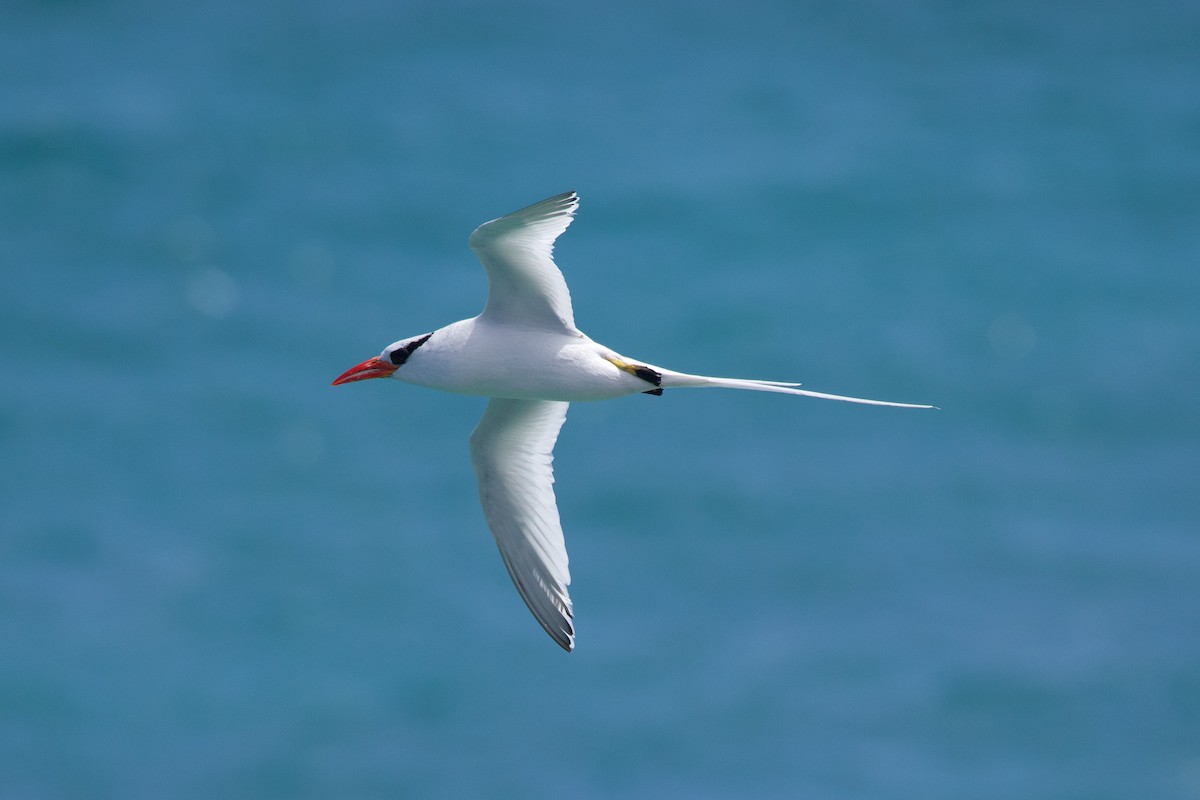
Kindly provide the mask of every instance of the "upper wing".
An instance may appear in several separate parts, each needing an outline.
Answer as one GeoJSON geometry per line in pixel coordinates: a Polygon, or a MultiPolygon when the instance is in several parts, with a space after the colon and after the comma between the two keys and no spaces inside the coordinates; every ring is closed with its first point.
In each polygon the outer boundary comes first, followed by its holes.
{"type": "Polygon", "coordinates": [[[469,245],[483,264],[489,278],[489,293],[482,317],[505,324],[575,332],[570,296],[565,280],[552,259],[554,241],[567,229],[578,206],[578,196],[572,191],[548,199],[479,226],[470,236],[469,245]]]}
{"type": "Polygon", "coordinates": [[[568,652],[574,648],[572,605],[567,589],[570,582],[568,559],[553,489],[552,451],[570,404],[565,402],[492,398],[484,415],[469,440],[484,513],[514,583],[530,610],[553,639],[568,652]]]}

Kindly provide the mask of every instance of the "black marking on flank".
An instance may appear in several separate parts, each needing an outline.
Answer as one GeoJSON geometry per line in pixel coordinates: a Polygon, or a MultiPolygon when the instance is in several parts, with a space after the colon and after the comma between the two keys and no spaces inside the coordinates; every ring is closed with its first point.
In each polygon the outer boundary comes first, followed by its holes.
{"type": "Polygon", "coordinates": [[[651,383],[656,386],[660,387],[662,380],[662,374],[657,371],[645,366],[639,365],[635,365],[633,369],[633,374],[639,378],[651,383]]]}
{"type": "Polygon", "coordinates": [[[431,333],[412,341],[406,345],[393,351],[389,356],[391,363],[397,367],[402,365],[407,361],[411,354],[429,339],[433,335],[431,333]]]}
{"type": "Polygon", "coordinates": [[[641,393],[645,394],[657,396],[662,396],[664,390],[660,387],[650,390],[647,391],[641,393]]]}

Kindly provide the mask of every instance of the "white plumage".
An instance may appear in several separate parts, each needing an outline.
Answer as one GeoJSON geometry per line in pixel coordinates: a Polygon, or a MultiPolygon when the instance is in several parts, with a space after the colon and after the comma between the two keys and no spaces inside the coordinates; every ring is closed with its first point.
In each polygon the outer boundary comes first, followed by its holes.
{"type": "Polygon", "coordinates": [[[793,394],[865,404],[917,408],[930,406],[854,398],[799,389],[795,383],[712,377],[677,372],[623,356],[591,340],[575,327],[569,289],[552,257],[554,241],[567,229],[578,206],[578,196],[570,191],[479,226],[468,241],[485,268],[490,285],[484,312],[427,334],[399,341],[341,375],[333,385],[371,378],[388,377],[441,390],[492,397],[469,442],[483,509],[507,568],[523,599],[544,629],[568,652],[574,645],[568,560],[553,488],[552,452],[570,402],[615,398],[640,392],[660,395],[663,389],[718,387],[793,394]]]}
{"type": "Polygon", "coordinates": [[[570,583],[567,553],[553,489],[552,452],[570,403],[560,401],[522,400],[493,397],[469,441],[485,516],[518,591],[545,630],[565,649],[573,648],[572,604],[566,588],[570,583]]]}

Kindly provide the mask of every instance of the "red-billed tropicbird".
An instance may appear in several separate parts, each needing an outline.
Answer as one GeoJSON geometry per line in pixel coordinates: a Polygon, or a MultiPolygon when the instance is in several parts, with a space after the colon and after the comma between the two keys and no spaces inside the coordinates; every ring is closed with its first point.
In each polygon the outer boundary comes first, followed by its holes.
{"type": "Polygon", "coordinates": [[[570,224],[579,202],[576,192],[563,193],[479,226],[468,241],[486,270],[490,287],[485,307],[478,316],[388,345],[378,357],[370,358],[339,376],[332,385],[385,377],[450,392],[491,397],[485,413],[469,440],[484,513],[513,582],[538,622],[560,646],[569,651],[575,646],[568,560],[553,489],[552,452],[570,402],[611,399],[637,393],[661,395],[664,389],[718,387],[800,395],[865,404],[919,409],[932,406],[854,398],[799,389],[795,383],[699,376],[675,371],[627,357],[592,340],[575,326],[568,287],[552,256],[554,242],[570,224]]]}

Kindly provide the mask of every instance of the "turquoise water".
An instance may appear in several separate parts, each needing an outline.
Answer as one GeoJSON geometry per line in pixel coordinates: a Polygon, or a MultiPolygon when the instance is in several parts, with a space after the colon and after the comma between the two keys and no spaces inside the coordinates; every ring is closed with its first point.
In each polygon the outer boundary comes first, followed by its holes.
{"type": "Polygon", "coordinates": [[[583,11],[561,3],[9,3],[0,26],[0,356],[6,387],[0,395],[0,797],[9,798],[1146,798],[1200,797],[1200,102],[1200,6],[1154,0],[1140,3],[620,3],[583,11]],[[612,348],[681,370],[803,382],[818,390],[941,405],[942,412],[910,412],[732,392],[678,392],[573,408],[557,449],[558,495],[572,557],[579,649],[567,656],[538,627],[514,592],[482,520],[465,443],[484,402],[380,381],[331,389],[332,377],[393,341],[478,312],[486,284],[464,241],[477,223],[573,187],[584,206],[558,249],[581,327],[612,348]]]}

